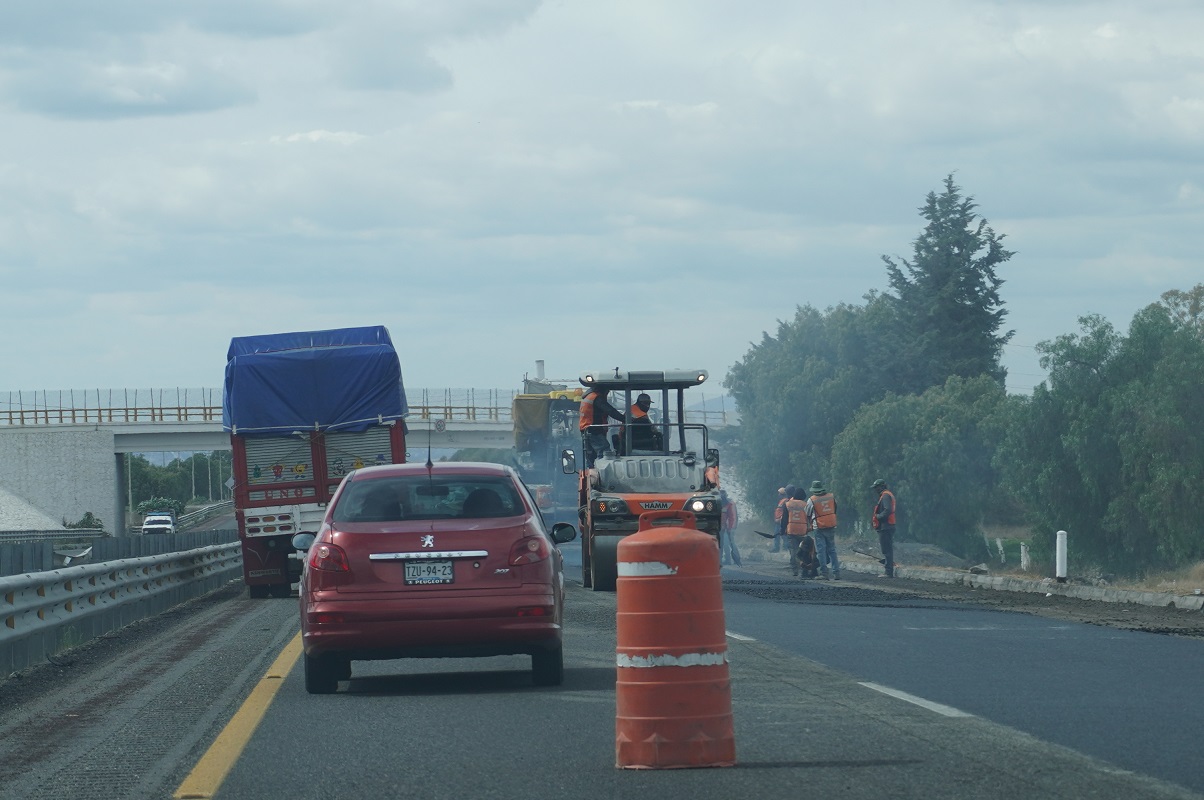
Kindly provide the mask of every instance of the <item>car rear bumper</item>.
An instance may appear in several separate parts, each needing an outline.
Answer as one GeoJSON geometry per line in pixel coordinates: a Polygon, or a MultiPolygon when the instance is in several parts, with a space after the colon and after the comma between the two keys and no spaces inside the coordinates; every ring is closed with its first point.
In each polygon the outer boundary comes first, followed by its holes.
{"type": "Polygon", "coordinates": [[[436,657],[473,657],[533,653],[557,648],[563,640],[560,613],[550,592],[462,597],[408,597],[396,599],[351,600],[322,598],[303,604],[301,625],[304,651],[311,656],[336,653],[354,660],[436,657]],[[545,616],[519,616],[520,609],[545,608],[545,616]]]}

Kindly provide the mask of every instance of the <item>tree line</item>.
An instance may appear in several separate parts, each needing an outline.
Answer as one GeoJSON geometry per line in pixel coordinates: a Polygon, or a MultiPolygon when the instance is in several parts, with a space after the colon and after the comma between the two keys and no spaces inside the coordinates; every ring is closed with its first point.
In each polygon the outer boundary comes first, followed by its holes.
{"type": "Polygon", "coordinates": [[[232,475],[232,455],[230,451],[194,452],[184,458],[176,458],[162,465],[155,465],[143,454],[130,454],[126,466],[127,485],[123,488],[132,509],[141,514],[158,509],[172,509],[179,515],[187,505],[199,505],[229,499],[230,493],[224,483],[232,475]]]}
{"type": "Polygon", "coordinates": [[[984,529],[998,524],[1029,527],[1034,557],[1049,559],[1056,531],[1067,529],[1075,562],[1129,575],[1181,566],[1204,558],[1204,538],[1198,534],[1204,503],[1198,488],[1204,476],[1204,285],[1169,292],[1136,314],[1125,334],[1097,315],[1081,318],[1080,329],[1036,346],[1048,378],[1028,396],[1007,393],[1001,355],[1013,332],[1003,328],[1006,315],[998,272],[1014,255],[950,175],[919,209],[924,223],[909,260],[884,257],[887,289],[868,291],[862,304],[842,304],[822,311],[804,304],[771,335],[768,331],[730,370],[725,383],[740,409],[741,424],[725,447],[725,460],[734,464],[749,498],[768,510],[775,505],[778,486],[822,480],[838,495],[842,528],[866,524],[872,500],[869,484],[881,476],[897,491],[900,509],[898,537],[935,544],[964,558],[985,559],[984,529]]]}

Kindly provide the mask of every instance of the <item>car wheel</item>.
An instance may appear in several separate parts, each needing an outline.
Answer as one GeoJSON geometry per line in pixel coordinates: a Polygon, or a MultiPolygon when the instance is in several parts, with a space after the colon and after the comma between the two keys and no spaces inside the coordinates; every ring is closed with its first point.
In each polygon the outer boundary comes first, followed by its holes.
{"type": "Polygon", "coordinates": [[[267,587],[271,596],[278,598],[288,598],[291,594],[291,585],[286,583],[280,584],[272,584],[267,587]]]}
{"type": "Polygon", "coordinates": [[[593,550],[591,554],[591,583],[593,591],[615,591],[617,579],[617,545],[619,537],[608,536],[595,538],[593,550]]]}
{"type": "Polygon", "coordinates": [[[304,657],[304,672],[306,691],[311,694],[330,694],[337,692],[339,676],[339,664],[329,656],[311,656],[307,654],[304,657]]]}
{"type": "Polygon", "coordinates": [[[341,659],[338,663],[338,667],[337,672],[339,680],[350,680],[352,676],[351,662],[350,659],[341,659]]]}
{"type": "Polygon", "coordinates": [[[563,645],[558,645],[555,649],[537,652],[532,655],[532,672],[534,684],[538,686],[553,686],[560,685],[563,680],[563,645]]]}
{"type": "Polygon", "coordinates": [[[269,585],[259,584],[257,585],[250,585],[248,588],[250,598],[258,599],[267,598],[269,594],[269,585]]]}

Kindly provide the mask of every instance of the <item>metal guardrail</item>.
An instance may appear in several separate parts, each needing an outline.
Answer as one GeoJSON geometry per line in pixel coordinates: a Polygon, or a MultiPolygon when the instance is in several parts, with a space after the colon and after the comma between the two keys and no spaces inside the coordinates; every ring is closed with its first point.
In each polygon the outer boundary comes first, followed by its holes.
{"type": "Polygon", "coordinates": [[[67,542],[84,541],[110,536],[102,529],[82,528],[78,529],[38,530],[10,531],[0,531],[0,543],[17,543],[41,541],[67,542]]]}
{"type": "Polygon", "coordinates": [[[0,676],[31,666],[60,651],[81,644],[142,617],[151,616],[181,602],[219,587],[241,571],[241,548],[238,541],[179,552],[70,567],[39,573],[0,577],[0,676]]]}
{"type": "Polygon", "coordinates": [[[177,529],[190,527],[209,518],[233,509],[233,500],[228,500],[210,505],[196,511],[185,514],[177,519],[177,529]]]}

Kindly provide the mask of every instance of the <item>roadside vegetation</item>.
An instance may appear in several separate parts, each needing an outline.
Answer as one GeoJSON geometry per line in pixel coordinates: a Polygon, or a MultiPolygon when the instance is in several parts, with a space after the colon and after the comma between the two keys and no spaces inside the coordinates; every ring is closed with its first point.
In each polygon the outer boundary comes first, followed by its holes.
{"type": "Polygon", "coordinates": [[[924,223],[909,260],[884,257],[886,289],[868,289],[862,305],[844,304],[821,311],[805,304],[757,343],[730,369],[726,385],[740,408],[741,424],[723,443],[725,462],[733,464],[750,502],[772,510],[779,486],[823,480],[841,500],[841,523],[865,529],[873,498],[868,488],[873,479],[885,478],[899,498],[898,539],[932,544],[971,561],[990,561],[993,538],[987,529],[1025,530],[1036,563],[1051,563],[1056,531],[1067,530],[1072,565],[1133,580],[1152,573],[1194,574],[1204,570],[1204,492],[1204,285],[1169,291],[1136,314],[1125,333],[1095,314],[1081,318],[1079,330],[1036,345],[1048,379],[1026,396],[1006,393],[1001,354],[1013,333],[1006,331],[1000,272],[1014,255],[949,175],[919,210],[924,223]]]}
{"type": "Polygon", "coordinates": [[[193,452],[185,458],[176,458],[161,465],[154,465],[144,454],[130,454],[126,463],[126,485],[121,489],[127,493],[128,501],[139,517],[152,510],[171,509],[179,516],[183,514],[186,507],[204,505],[230,499],[230,493],[224,484],[231,475],[231,453],[227,451],[193,452]]]}

